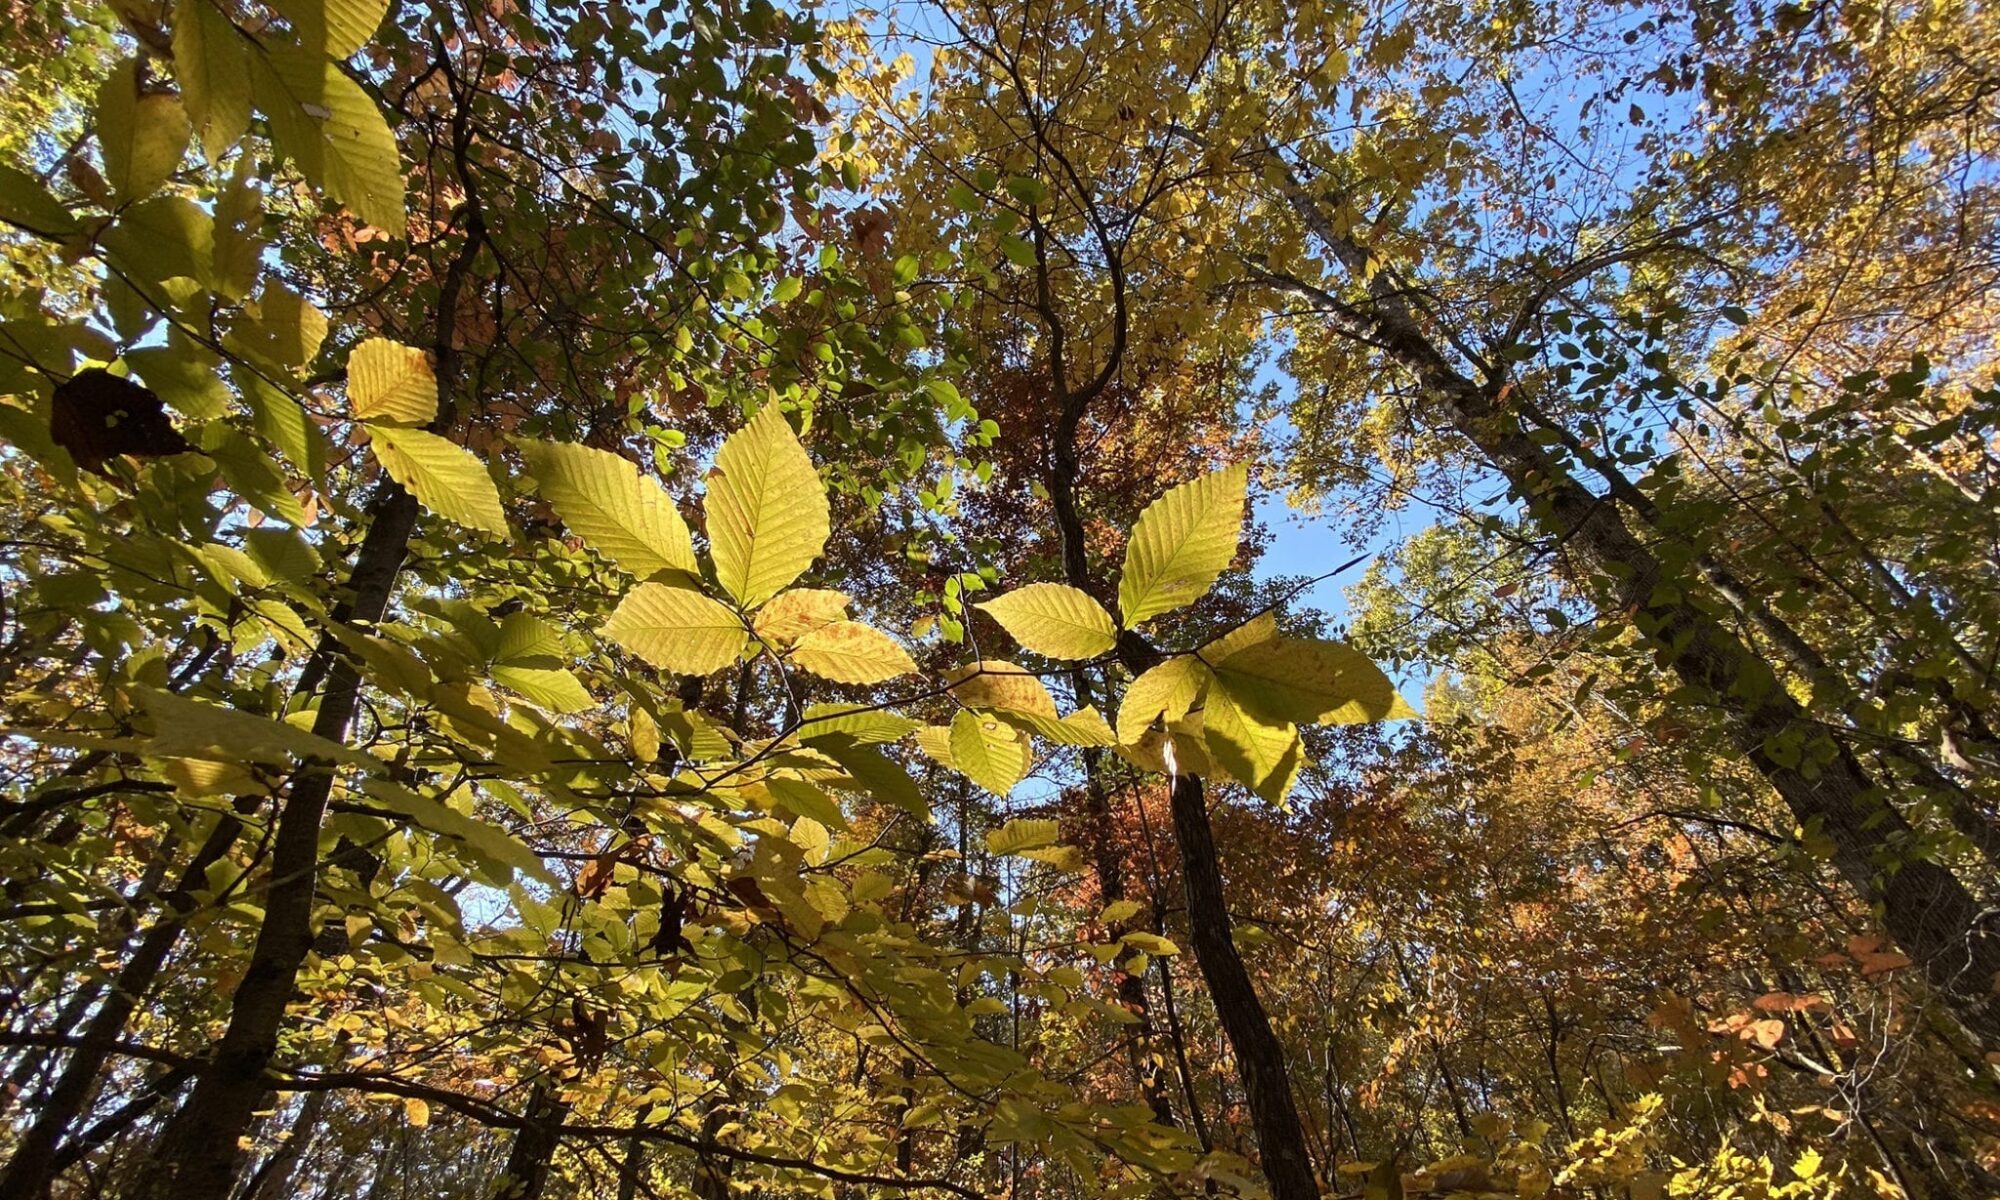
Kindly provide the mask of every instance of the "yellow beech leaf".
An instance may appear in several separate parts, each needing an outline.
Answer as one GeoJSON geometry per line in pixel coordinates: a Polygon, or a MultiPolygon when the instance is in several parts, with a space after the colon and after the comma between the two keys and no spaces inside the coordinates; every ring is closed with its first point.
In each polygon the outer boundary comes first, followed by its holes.
{"type": "Polygon", "coordinates": [[[348,357],[348,394],[355,418],[408,426],[426,425],[435,417],[438,405],[436,382],[428,355],[423,350],[382,338],[368,338],[357,345],[348,357]]]}
{"type": "Polygon", "coordinates": [[[396,237],[404,235],[406,226],[404,176],[396,140],[375,100],[322,53],[294,44],[274,41],[259,43],[250,57],[251,91],[277,145],[306,178],[361,219],[396,237]]]}
{"type": "Polygon", "coordinates": [[[844,619],[851,598],[835,589],[795,588],[780,593],[761,607],[752,621],[757,635],[769,642],[781,644],[791,642],[809,631],[844,619]]]}
{"type": "Polygon", "coordinates": [[[1016,818],[1008,821],[1000,828],[989,832],[984,836],[989,853],[1000,855],[1014,854],[1055,845],[1060,839],[1060,827],[1054,819],[1016,818]]]}
{"type": "Polygon", "coordinates": [[[191,126],[179,96],[170,92],[140,89],[137,60],[127,59],[114,68],[100,88],[96,113],[96,134],[103,157],[106,178],[122,204],[128,204],[154,193],[181,163],[191,137],[191,126]]]}
{"type": "Polygon", "coordinates": [[[1135,525],[1127,545],[1118,601],[1125,625],[1132,628],[1150,617],[1178,609],[1205,594],[1236,555],[1246,503],[1247,469],[1239,464],[1174,487],[1148,507],[1135,525]]]}
{"type": "Polygon", "coordinates": [[[412,494],[428,510],[464,526],[504,536],[508,526],[496,487],[483,462],[471,451],[443,437],[419,430],[382,426],[368,426],[372,449],[385,471],[412,494]]]}
{"type": "Polygon", "coordinates": [[[642,473],[636,464],[611,451],[569,443],[526,442],[520,446],[541,494],[556,510],[566,525],[594,550],[615,562],[620,568],[643,579],[671,570],[693,576],[698,570],[690,533],[677,507],[657,480],[642,473]]]}
{"type": "Polygon", "coordinates": [[[743,427],[726,439],[716,457],[704,506],[717,580],[746,609],[763,603],[794,582],[822,552],[830,530],[829,507],[821,481],[807,453],[776,404],[767,404],[743,427]]]}
{"type": "Polygon", "coordinates": [[[1110,615],[1088,594],[1066,585],[1036,582],[976,606],[990,615],[1026,649],[1056,659],[1072,661],[1095,657],[1114,648],[1117,633],[1110,615]]]}
{"type": "Polygon", "coordinates": [[[1289,723],[1270,724],[1239,706],[1227,691],[1219,687],[1211,690],[1204,713],[1204,737],[1209,753],[1220,767],[1271,804],[1283,803],[1304,761],[1304,750],[1295,726],[1289,723]]]}
{"type": "Polygon", "coordinates": [[[1178,656],[1162,661],[1133,680],[1120,701],[1117,722],[1118,742],[1126,744],[1136,743],[1155,720],[1163,718],[1169,722],[1180,719],[1198,702],[1211,677],[1207,667],[1197,657],[1178,656]]]}
{"type": "Polygon", "coordinates": [[[806,633],[798,639],[790,655],[790,661],[823,678],[841,683],[858,684],[878,683],[916,670],[916,665],[907,652],[886,634],[862,623],[844,620],[821,626],[806,633]]]}
{"type": "Polygon", "coordinates": [[[951,765],[977,785],[998,795],[1005,795],[1026,776],[1032,761],[1031,751],[1026,737],[996,717],[962,710],[952,722],[949,741],[951,765]]]}
{"type": "Polygon", "coordinates": [[[737,614],[726,606],[691,589],[644,582],[628,592],[601,630],[604,634],[658,668],[679,674],[705,675],[734,663],[747,643],[748,634],[737,614]]]}
{"type": "Polygon", "coordinates": [[[999,709],[1041,715],[1056,720],[1057,712],[1054,700],[1041,680],[1023,667],[1001,660],[984,660],[954,668],[944,674],[943,680],[955,698],[967,707],[999,709]]]}
{"type": "Polygon", "coordinates": [[[210,163],[217,162],[250,127],[251,107],[248,52],[246,42],[222,11],[212,4],[192,3],[175,6],[172,42],[175,75],[182,88],[185,107],[210,163]]]}
{"type": "Polygon", "coordinates": [[[1370,659],[1348,646],[1332,641],[1276,637],[1246,647],[1212,663],[1218,679],[1238,704],[1253,711],[1269,723],[1347,724],[1377,721],[1389,715],[1397,695],[1391,682],[1370,659]]]}
{"type": "Polygon", "coordinates": [[[1266,611],[1221,636],[1201,645],[1196,652],[1197,657],[1209,664],[1217,663],[1239,651],[1279,636],[1275,613],[1266,611]]]}

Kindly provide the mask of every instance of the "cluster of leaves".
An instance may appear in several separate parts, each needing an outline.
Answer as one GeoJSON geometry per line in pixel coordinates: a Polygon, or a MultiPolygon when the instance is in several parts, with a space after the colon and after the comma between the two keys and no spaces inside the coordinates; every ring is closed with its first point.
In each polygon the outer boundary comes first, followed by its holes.
{"type": "Polygon", "coordinates": [[[0,39],[0,876],[0,1193],[30,1195],[739,1195],[1819,1197],[1981,1195],[1997,1186],[1995,834],[1993,329],[1992,13],[1948,0],[1888,19],[1869,7],[1159,5],[1019,0],[832,21],[756,3],[19,0],[0,39]],[[1351,645],[1257,562],[1272,541],[1246,518],[1276,484],[1355,516],[1343,532],[1384,552],[1352,595],[1351,645]],[[1415,715],[1374,659],[1426,670],[1429,720],[1415,715]],[[1399,507],[1436,518],[1398,546],[1372,541],[1399,507]]]}

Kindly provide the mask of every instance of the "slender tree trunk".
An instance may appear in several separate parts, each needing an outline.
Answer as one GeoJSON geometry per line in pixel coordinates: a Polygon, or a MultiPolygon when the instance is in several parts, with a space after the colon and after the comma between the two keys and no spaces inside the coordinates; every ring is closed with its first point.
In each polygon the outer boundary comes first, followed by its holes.
{"type": "MultiPolygon", "coordinates": [[[[312,914],[317,892],[320,830],[333,783],[332,764],[307,763],[296,778],[277,823],[265,912],[246,971],[233,996],[229,1026],[184,1104],[168,1124],[148,1163],[139,1171],[130,1194],[137,1200],[174,1200],[179,1197],[225,1195],[241,1152],[238,1144],[269,1085],[266,1076],[299,969],[313,944],[312,914]]],[[[371,505],[371,520],[350,581],[355,602],[349,619],[372,622],[383,615],[418,515],[416,499],[398,485],[386,481],[371,505]]],[[[358,665],[335,646],[322,649],[334,657],[312,732],[333,742],[344,742],[362,687],[358,665]]]]}
{"type": "Polygon", "coordinates": [[[319,1090],[304,1095],[285,1140],[253,1173],[243,1193],[243,1200],[279,1200],[292,1194],[293,1176],[300,1161],[320,1130],[322,1117],[331,1091],[319,1090]]]}
{"type": "Polygon", "coordinates": [[[1410,313],[1402,283],[1393,271],[1371,271],[1366,248],[1330,225],[1311,192],[1287,177],[1285,192],[1295,211],[1357,279],[1367,279],[1370,297],[1364,305],[1343,305],[1345,319],[1418,377],[1457,431],[1527,500],[1536,519],[1561,539],[1593,574],[1610,581],[1616,609],[1626,613],[1666,668],[1701,691],[1726,714],[1732,741],[1769,782],[1800,824],[1819,829],[1833,847],[1832,864],[1850,886],[1881,908],[1885,927],[1965,1024],[1991,1045],[2000,1044],[2000,1013],[1993,1008],[1992,984],[2000,972],[2000,941],[1980,903],[1950,870],[1932,861],[1902,861],[1914,832],[1845,743],[1829,738],[1782,686],[1774,670],[1695,597],[1701,581],[1676,577],[1626,524],[1613,499],[1595,496],[1491,393],[1455,369],[1410,313]]]}
{"type": "Polygon", "coordinates": [[[1252,1116],[1262,1169],[1274,1200],[1318,1200],[1319,1193],[1302,1126],[1292,1094],[1283,1050],[1235,946],[1202,781],[1183,774],[1173,781],[1172,812],[1181,851],[1191,941],[1216,1011],[1230,1043],[1252,1116]]]}
{"type": "MultiPolygon", "coordinates": [[[[1121,970],[1116,984],[1120,1005],[1136,1018],[1128,1045],[1128,1064],[1156,1123],[1176,1127],[1170,1087],[1158,1060],[1157,1033],[1144,976],[1121,970]]],[[[1102,777],[1102,751],[1096,748],[1084,749],[1086,811],[1092,828],[1088,840],[1094,873],[1098,878],[1101,898],[1107,906],[1128,898],[1126,873],[1113,832],[1114,813],[1102,777]]],[[[1119,921],[1106,929],[1107,940],[1116,941],[1131,929],[1129,922],[1119,921]]],[[[1079,685],[1079,702],[1089,704],[1087,685],[1079,685]]]]}
{"type": "MultiPolygon", "coordinates": [[[[1318,1200],[1319,1192],[1303,1127],[1291,1093],[1284,1053],[1235,946],[1203,786],[1197,777],[1179,776],[1171,789],[1171,806],[1180,851],[1193,950],[1234,1053],[1258,1139],[1262,1169],[1274,1200],[1318,1200]]],[[[1073,587],[1100,595],[1105,591],[1091,571],[1076,491],[1081,469],[1076,442],[1085,409],[1119,368],[1128,329],[1122,264],[1110,254],[1115,314],[1112,349],[1094,378],[1080,388],[1071,388],[1065,355],[1066,333],[1055,308],[1046,268],[1045,249],[1038,249],[1037,307],[1047,327],[1049,374],[1061,408],[1052,443],[1051,500],[1061,537],[1064,572],[1073,587]]],[[[1158,652],[1135,632],[1122,635],[1117,651],[1124,666],[1135,675],[1159,660],[1158,652]]],[[[1037,247],[1044,241],[1037,225],[1037,247]]]]}
{"type": "Polygon", "coordinates": [[[207,869],[226,854],[242,831],[241,819],[234,813],[221,818],[184,869],[177,888],[166,896],[172,915],[165,914],[142,937],[89,1022],[49,1096],[42,1102],[0,1180],[0,1198],[39,1197],[53,1180],[59,1144],[89,1102],[105,1064],[139,1001],[147,994],[179,938],[192,904],[192,891],[205,884],[207,869]]]}
{"type": "Polygon", "coordinates": [[[556,1151],[560,1146],[562,1125],[571,1106],[561,1099],[555,1087],[545,1083],[537,1083],[530,1100],[526,1123],[517,1132],[492,1200],[538,1200],[546,1186],[556,1151]]]}

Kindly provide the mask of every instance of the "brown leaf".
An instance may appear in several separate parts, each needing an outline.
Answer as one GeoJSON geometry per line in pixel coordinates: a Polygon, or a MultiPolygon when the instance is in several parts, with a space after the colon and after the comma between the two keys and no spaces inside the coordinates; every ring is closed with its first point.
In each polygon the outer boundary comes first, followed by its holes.
{"type": "Polygon", "coordinates": [[[109,477],[102,464],[115,456],[160,457],[192,451],[193,447],[172,424],[157,393],[100,368],[92,368],[78,373],[54,390],[50,424],[51,438],[71,455],[79,467],[109,477]]]}
{"type": "Polygon", "coordinates": [[[575,881],[575,891],[578,896],[585,899],[596,899],[604,893],[612,881],[618,855],[610,850],[596,856],[579,871],[575,881]]]}

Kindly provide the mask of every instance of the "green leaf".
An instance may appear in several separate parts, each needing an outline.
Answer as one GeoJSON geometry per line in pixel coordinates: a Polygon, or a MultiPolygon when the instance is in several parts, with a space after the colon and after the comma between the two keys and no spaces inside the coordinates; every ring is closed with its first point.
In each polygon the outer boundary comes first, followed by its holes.
{"type": "Polygon", "coordinates": [[[0,164],[0,222],[15,225],[44,236],[60,236],[73,232],[77,227],[76,220],[34,176],[8,165],[0,164]]]}
{"type": "Polygon", "coordinates": [[[838,621],[812,629],[797,640],[789,656],[790,661],[825,679],[848,684],[873,684],[916,671],[916,665],[905,649],[886,634],[860,622],[838,621]]]}
{"type": "Polygon", "coordinates": [[[257,299],[245,307],[245,319],[237,323],[227,336],[226,343],[233,348],[245,350],[273,364],[286,367],[300,367],[315,358],[328,332],[327,318],[311,303],[276,280],[268,278],[257,299]]]}
{"type": "Polygon", "coordinates": [[[801,740],[814,744],[823,738],[850,737],[859,743],[884,743],[896,741],[918,728],[920,722],[886,711],[863,706],[821,703],[808,707],[802,715],[801,740]]]}
{"type": "Polygon", "coordinates": [[[1032,268],[1036,265],[1038,258],[1036,250],[1032,244],[1017,235],[1009,234],[1000,237],[998,245],[1008,261],[1019,267],[1032,268]]]}
{"type": "Polygon", "coordinates": [[[508,524],[493,480],[477,455],[443,437],[418,430],[368,425],[373,451],[387,473],[415,496],[426,509],[464,526],[505,537],[508,524]]]}
{"type": "Polygon", "coordinates": [[[422,350],[382,338],[368,338],[357,345],[349,355],[347,387],[354,418],[364,421],[410,426],[423,426],[434,420],[439,405],[436,382],[428,355],[422,350]]]}
{"type": "Polygon", "coordinates": [[[748,633],[738,615],[726,606],[691,589],[644,582],[628,592],[601,630],[604,634],[655,666],[678,674],[705,675],[734,663],[748,641],[748,633]]]}
{"type": "Polygon", "coordinates": [[[1026,776],[1032,761],[1031,751],[1026,737],[995,717],[962,710],[951,723],[949,739],[951,765],[976,784],[998,795],[1005,795],[1026,776]]]}
{"type": "Polygon", "coordinates": [[[1119,939],[1122,943],[1144,953],[1158,957],[1166,957],[1180,954],[1180,949],[1173,941],[1158,935],[1141,931],[1133,931],[1125,934],[1119,939]]]}
{"type": "Polygon", "coordinates": [[[1058,822],[1052,819],[1017,818],[1007,821],[1000,829],[989,831],[985,836],[986,847],[991,854],[1008,855],[1055,845],[1060,841],[1060,828],[1058,822]]]}
{"type": "Polygon", "coordinates": [[[1140,675],[1127,689],[1120,702],[1117,721],[1118,741],[1122,744],[1135,744],[1154,721],[1162,718],[1169,723],[1179,720],[1193,707],[1211,678],[1208,668],[1194,656],[1178,656],[1164,660],[1140,675]]]}
{"type": "Polygon", "coordinates": [[[184,196],[158,195],[123,209],[114,223],[100,235],[100,241],[115,266],[157,307],[165,307],[166,292],[155,285],[174,277],[185,277],[209,284],[214,278],[214,224],[209,214],[184,196]]]}
{"type": "Polygon", "coordinates": [[[222,423],[214,423],[199,429],[191,440],[215,463],[231,491],[269,516],[294,526],[307,524],[303,504],[286,488],[286,475],[278,463],[256,440],[222,423]]]}
{"type": "Polygon", "coordinates": [[[849,825],[836,799],[820,787],[806,781],[779,776],[768,779],[764,783],[774,800],[797,815],[814,820],[827,827],[845,829],[849,825]]]}
{"type": "Polygon", "coordinates": [[[690,532],[678,509],[657,481],[641,473],[635,464],[611,452],[572,443],[522,443],[521,448],[542,496],[552,504],[565,523],[591,547],[642,580],[666,571],[698,572],[690,532]]]}
{"type": "Polygon", "coordinates": [[[409,788],[383,780],[368,780],[361,789],[384,807],[409,819],[412,824],[434,834],[462,842],[470,852],[504,870],[484,880],[492,886],[505,886],[510,881],[504,876],[507,869],[547,882],[555,879],[532,849],[494,824],[459,812],[440,800],[419,793],[409,788]]]}
{"type": "Polygon", "coordinates": [[[155,732],[145,752],[157,757],[202,759],[223,762],[256,762],[288,766],[291,759],[322,759],[373,769],[383,765],[374,757],[289,724],[239,710],[190,699],[152,687],[134,686],[135,698],[153,722],[155,732]]]}
{"type": "Polygon", "coordinates": [[[1346,724],[1379,721],[1391,713],[1397,697],[1392,683],[1372,661],[1347,645],[1330,641],[1277,637],[1241,648],[1213,664],[1218,679],[1236,702],[1270,723],[1346,724]]]}
{"type": "Polygon", "coordinates": [[[811,744],[838,763],[859,788],[873,798],[901,809],[922,820],[929,820],[929,807],[915,782],[901,766],[879,751],[848,734],[834,734],[815,738],[811,744]]]}
{"type": "Polygon", "coordinates": [[[562,628],[526,612],[512,612],[500,621],[497,641],[493,656],[496,662],[533,663],[540,665],[555,665],[565,654],[562,628]]]}
{"type": "Polygon", "coordinates": [[[128,204],[152,194],[168,179],[184,157],[192,132],[180,98],[172,93],[140,90],[137,59],[126,59],[112,70],[99,91],[95,128],[105,167],[105,176],[121,204],[128,204]]]}
{"type": "Polygon", "coordinates": [[[830,530],[829,508],[822,483],[809,457],[776,404],[766,404],[749,423],[726,440],[717,455],[704,504],[717,581],[745,608],[757,606],[791,584],[822,552],[830,530]]]}
{"type": "Polygon", "coordinates": [[[366,93],[325,57],[296,46],[270,45],[252,57],[252,89],[259,108],[265,113],[275,141],[306,178],[361,219],[399,238],[405,231],[405,202],[402,170],[395,139],[380,111],[366,93]]]}
{"type": "Polygon", "coordinates": [[[197,421],[213,420],[226,414],[229,408],[230,394],[215,370],[184,351],[173,347],[151,346],[126,351],[124,359],[165,402],[190,419],[197,421]]]}
{"type": "Polygon", "coordinates": [[[1226,692],[1219,687],[1210,689],[1205,715],[1204,733],[1208,748],[1219,766],[1272,804],[1282,804],[1303,764],[1304,752],[1296,728],[1289,723],[1269,724],[1246,711],[1226,692]]]}
{"type": "Polygon", "coordinates": [[[986,611],[1025,648],[1051,658],[1071,661],[1091,658],[1109,651],[1115,646],[1116,632],[1111,616],[1092,597],[1080,590],[1056,583],[1036,583],[1021,587],[976,607],[986,611]]]}
{"type": "Polygon", "coordinates": [[[252,412],[253,424],[259,434],[281,451],[299,473],[316,484],[323,474],[328,454],[328,448],[323,434],[298,402],[274,388],[257,375],[247,372],[237,372],[235,376],[242,384],[242,393],[252,412]]]}
{"type": "Polygon", "coordinates": [[[1118,742],[1111,728],[1093,707],[1086,707],[1057,720],[1040,714],[995,710],[995,714],[1017,728],[1040,736],[1056,744],[1109,747],[1118,742]]]}
{"type": "Polygon", "coordinates": [[[304,45],[334,59],[346,59],[371,40],[389,8],[388,0],[273,0],[273,5],[290,22],[304,45]]]}
{"type": "Polygon", "coordinates": [[[692,762],[706,762],[721,758],[731,753],[734,747],[726,731],[697,712],[671,707],[660,712],[657,717],[659,727],[666,732],[683,757],[692,762]]]}
{"type": "Polygon", "coordinates": [[[560,666],[531,665],[518,663],[500,663],[491,668],[491,677],[536,705],[559,714],[572,714],[592,707],[595,701],[572,672],[560,666]]]}
{"type": "Polygon", "coordinates": [[[1175,487],[1150,505],[1139,519],[1128,542],[1119,592],[1120,609],[1127,627],[1134,627],[1151,617],[1177,609],[1204,595],[1236,555],[1246,502],[1247,469],[1239,464],[1175,487]]]}
{"type": "Polygon", "coordinates": [[[218,162],[249,128],[252,110],[247,42],[215,4],[197,1],[176,5],[172,45],[176,77],[181,86],[187,111],[210,163],[218,162]]]}

